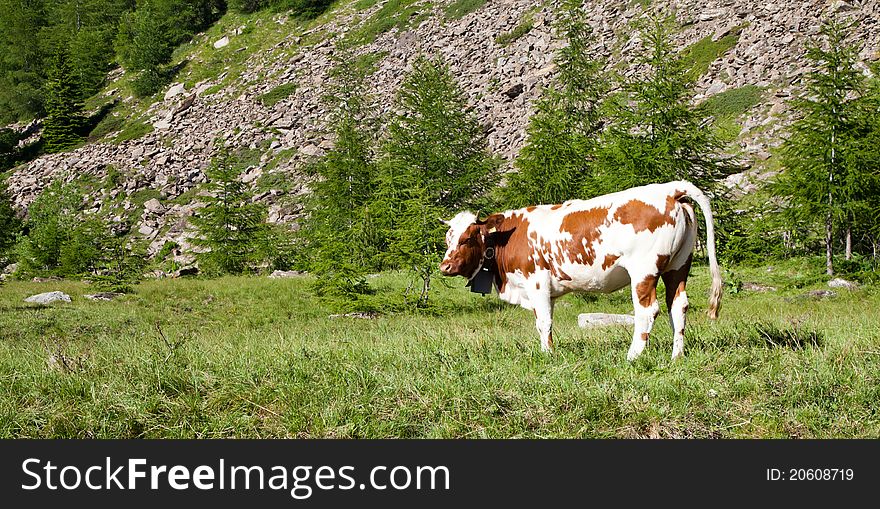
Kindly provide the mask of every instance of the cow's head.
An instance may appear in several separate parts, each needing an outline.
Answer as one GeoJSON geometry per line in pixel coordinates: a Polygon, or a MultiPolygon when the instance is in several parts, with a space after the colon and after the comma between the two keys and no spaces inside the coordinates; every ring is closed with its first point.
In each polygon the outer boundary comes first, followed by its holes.
{"type": "Polygon", "coordinates": [[[461,212],[449,221],[444,221],[449,227],[446,236],[447,251],[443,260],[440,265],[440,270],[443,275],[450,276],[462,276],[470,278],[478,271],[485,249],[485,240],[487,235],[500,224],[504,217],[499,214],[491,216],[484,221],[479,221],[476,215],[470,212],[461,212]]]}

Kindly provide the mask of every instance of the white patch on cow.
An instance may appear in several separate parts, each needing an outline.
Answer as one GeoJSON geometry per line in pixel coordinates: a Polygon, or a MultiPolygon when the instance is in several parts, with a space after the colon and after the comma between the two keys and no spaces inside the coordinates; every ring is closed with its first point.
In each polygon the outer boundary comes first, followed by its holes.
{"type": "Polygon", "coordinates": [[[469,211],[464,211],[459,213],[446,223],[449,227],[446,237],[447,250],[444,259],[448,258],[458,245],[458,242],[462,235],[470,226],[476,222],[477,218],[476,214],[469,211]]]}

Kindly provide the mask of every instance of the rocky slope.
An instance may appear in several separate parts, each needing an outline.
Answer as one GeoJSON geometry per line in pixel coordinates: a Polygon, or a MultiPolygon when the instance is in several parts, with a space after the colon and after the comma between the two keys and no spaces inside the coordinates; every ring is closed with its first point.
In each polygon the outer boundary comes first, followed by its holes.
{"type": "MultiPolygon", "coordinates": [[[[244,178],[259,190],[258,199],[270,205],[270,221],[294,224],[298,209],[292,197],[304,192],[306,184],[296,171],[300,164],[332,147],[332,139],[323,133],[328,112],[321,99],[335,41],[364,26],[385,3],[358,11],[354,4],[340,6],[328,20],[306,33],[291,33],[267,50],[247,55],[246,70],[232,83],[223,82],[224,74],[196,83],[190,90],[178,83],[146,111],[154,131],[136,139],[116,144],[108,142],[94,143],[69,153],[45,156],[15,169],[6,181],[18,208],[25,209],[52,180],[91,175],[99,182],[90,198],[93,213],[109,202],[116,204],[111,217],[132,222],[126,227],[138,238],[148,239],[153,254],[169,239],[187,248],[188,218],[198,206],[198,191],[218,139],[249,150],[255,157],[244,178]],[[297,83],[296,91],[269,108],[258,98],[283,83],[297,83]]],[[[746,162],[765,167],[788,119],[786,100],[797,93],[806,69],[803,57],[804,43],[818,32],[821,17],[835,12],[857,22],[857,36],[864,44],[863,59],[880,59],[880,2],[873,0],[764,0],[610,0],[585,2],[598,36],[596,51],[606,56],[612,65],[624,64],[640,42],[629,27],[646,9],[675,12],[684,25],[675,42],[682,48],[708,37],[715,42],[732,33],[740,33],[734,45],[710,65],[699,84],[695,101],[749,84],[764,87],[763,99],[739,119],[741,132],[731,148],[746,162]]],[[[357,51],[380,55],[368,87],[383,112],[391,110],[394,92],[418,54],[444,54],[468,95],[475,111],[490,129],[490,148],[510,163],[524,143],[525,128],[534,102],[554,75],[553,55],[561,42],[553,36],[553,6],[532,0],[489,0],[483,7],[455,21],[444,18],[442,5],[417,8],[419,23],[405,30],[391,29],[357,51]],[[514,30],[526,18],[534,25],[526,34],[507,45],[496,44],[496,37],[514,30]]],[[[202,36],[193,43],[204,53],[231,51],[236,36],[261,27],[242,26],[223,34],[226,40],[202,36]]],[[[749,189],[749,173],[731,177],[730,183],[749,189]]],[[[272,22],[285,26],[286,18],[278,15],[272,22]]]]}

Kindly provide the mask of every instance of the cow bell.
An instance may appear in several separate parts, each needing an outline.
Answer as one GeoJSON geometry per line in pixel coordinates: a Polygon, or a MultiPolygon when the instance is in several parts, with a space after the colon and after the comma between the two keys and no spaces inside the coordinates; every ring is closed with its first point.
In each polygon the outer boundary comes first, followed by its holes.
{"type": "Polygon", "coordinates": [[[483,266],[472,279],[468,282],[467,286],[469,286],[471,292],[484,294],[482,295],[490,294],[492,291],[494,280],[494,275],[489,267],[483,266]]]}

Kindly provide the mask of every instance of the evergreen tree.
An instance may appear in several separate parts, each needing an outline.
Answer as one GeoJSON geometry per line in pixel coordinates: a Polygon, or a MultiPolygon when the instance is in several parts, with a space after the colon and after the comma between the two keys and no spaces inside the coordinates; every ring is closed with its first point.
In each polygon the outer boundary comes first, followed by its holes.
{"type": "Polygon", "coordinates": [[[238,274],[247,271],[260,261],[268,232],[266,220],[268,211],[264,205],[252,202],[252,194],[240,179],[242,169],[229,149],[223,148],[207,172],[209,180],[207,187],[211,195],[205,198],[206,204],[192,220],[199,232],[199,238],[194,239],[194,244],[209,250],[198,255],[203,271],[230,274],[238,274]]]}
{"type": "Polygon", "coordinates": [[[94,220],[83,219],[79,217],[83,201],[82,195],[75,184],[62,185],[61,181],[56,180],[29,206],[27,219],[25,225],[26,236],[22,238],[16,246],[17,256],[21,271],[26,274],[50,274],[68,276],[78,276],[91,270],[100,257],[101,251],[101,242],[107,232],[94,220]]]}
{"type": "Polygon", "coordinates": [[[592,197],[596,191],[591,187],[592,168],[597,137],[603,125],[602,103],[610,88],[610,81],[603,71],[604,61],[592,57],[591,47],[595,40],[585,12],[579,5],[570,5],[561,19],[559,29],[568,43],[556,55],[558,74],[553,85],[545,90],[528,125],[526,142],[515,163],[519,171],[509,176],[507,185],[503,191],[505,203],[512,208],[541,203],[560,203],[568,199],[592,197]]]}
{"type": "Polygon", "coordinates": [[[103,83],[111,63],[114,59],[113,42],[117,32],[119,19],[126,10],[132,6],[133,2],[129,0],[60,0],[46,4],[47,24],[39,33],[45,48],[53,48],[64,47],[68,49],[70,63],[83,99],[95,94],[103,83]]]}
{"type": "Polygon", "coordinates": [[[46,84],[46,102],[47,116],[44,122],[43,138],[47,152],[59,152],[70,148],[81,142],[82,138],[80,134],[84,120],[81,112],[82,108],[81,96],[77,85],[77,81],[70,64],[66,49],[60,48],[55,55],[46,84]]]}
{"type": "Polygon", "coordinates": [[[305,241],[310,255],[310,270],[317,276],[316,287],[318,292],[351,296],[369,290],[364,275],[375,262],[378,242],[373,216],[372,204],[374,200],[376,164],[374,156],[376,137],[375,113],[368,105],[370,100],[363,92],[365,72],[347,49],[339,47],[334,55],[335,66],[331,74],[331,93],[327,100],[335,108],[330,121],[336,139],[334,148],[309,167],[316,179],[306,205],[308,215],[300,234],[305,241]]]}
{"type": "Polygon", "coordinates": [[[43,82],[45,74],[44,61],[39,39],[35,36],[45,24],[44,2],[40,0],[0,0],[0,125],[18,120],[36,117],[43,113],[43,82]]]}
{"type": "Polygon", "coordinates": [[[169,62],[173,52],[172,34],[151,1],[145,1],[138,9],[123,16],[116,41],[116,48],[119,61],[128,70],[138,73],[132,84],[133,90],[137,96],[145,97],[155,93],[169,80],[163,66],[169,62]]]}
{"type": "MultiPolygon", "coordinates": [[[[789,201],[783,212],[791,223],[821,224],[824,230],[826,273],[831,276],[835,272],[833,259],[836,224],[843,222],[848,225],[858,220],[865,204],[866,192],[870,186],[868,174],[859,171],[858,146],[864,146],[865,121],[870,124],[869,117],[862,116],[859,110],[865,87],[864,78],[856,67],[858,47],[846,42],[847,27],[834,19],[823,23],[820,33],[825,42],[813,41],[808,46],[806,56],[816,69],[806,75],[806,95],[793,103],[802,116],[790,127],[790,136],[785,142],[783,160],[786,169],[775,182],[774,190],[789,201]]],[[[847,239],[851,239],[849,226],[846,226],[847,239]]]]}
{"type": "Polygon", "coordinates": [[[11,249],[14,245],[17,238],[21,231],[21,221],[18,217],[12,205],[10,197],[3,184],[0,182],[0,269],[8,262],[11,249]]]}
{"type": "Polygon", "coordinates": [[[727,164],[716,155],[721,144],[706,125],[708,120],[700,110],[692,106],[690,101],[693,96],[694,79],[687,68],[681,54],[674,50],[670,39],[674,18],[652,19],[638,26],[644,46],[636,61],[637,68],[643,70],[623,83],[623,93],[616,95],[609,108],[610,124],[604,133],[598,153],[597,176],[597,191],[611,192],[651,183],[682,179],[690,181],[710,194],[716,186],[716,181],[727,169],[727,164]]]}
{"type": "Polygon", "coordinates": [[[443,251],[444,225],[437,219],[448,217],[463,208],[487,205],[487,193],[497,184],[499,163],[487,151],[486,131],[473,114],[466,109],[467,99],[453,77],[448,66],[440,59],[430,60],[421,56],[414,62],[412,71],[404,80],[397,98],[398,113],[388,127],[389,138],[384,147],[383,174],[383,191],[379,199],[385,216],[383,224],[390,233],[389,249],[392,260],[400,266],[412,269],[422,285],[415,303],[422,307],[428,300],[431,280],[443,251]]]}

